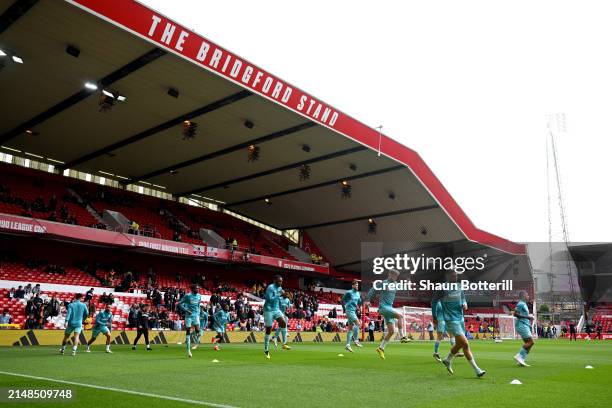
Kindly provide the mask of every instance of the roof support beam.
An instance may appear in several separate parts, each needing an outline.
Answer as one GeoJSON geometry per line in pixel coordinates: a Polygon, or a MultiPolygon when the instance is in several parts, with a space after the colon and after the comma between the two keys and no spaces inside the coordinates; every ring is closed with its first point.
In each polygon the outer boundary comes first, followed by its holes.
{"type": "Polygon", "coordinates": [[[246,204],[263,200],[267,198],[269,199],[277,197],[301,192],[337,184],[343,181],[351,181],[383,174],[390,172],[406,169],[406,167],[402,165],[398,165],[387,168],[342,178],[319,183],[289,190],[257,197],[236,202],[230,203],[223,205],[227,208],[246,204]]]}
{"type": "Polygon", "coordinates": [[[277,139],[316,126],[316,123],[312,122],[307,122],[305,123],[282,130],[254,139],[207,154],[170,166],[143,175],[134,177],[129,180],[129,183],[133,183],[142,180],[146,180],[169,172],[172,170],[176,170],[196,164],[246,148],[251,145],[255,145],[277,139]]]}
{"type": "Polygon", "coordinates": [[[367,148],[363,146],[359,146],[347,149],[303,161],[282,166],[261,172],[215,184],[176,194],[179,196],[187,196],[192,194],[210,190],[253,179],[300,167],[304,165],[307,165],[359,152],[367,148]]]}
{"type": "Polygon", "coordinates": [[[244,90],[228,96],[197,109],[172,119],[122,140],[87,154],[61,166],[64,169],[77,166],[95,158],[149,137],[155,134],[180,124],[186,121],[213,111],[245,98],[253,94],[249,91],[244,90]]]}
{"type": "Polygon", "coordinates": [[[16,0],[0,17],[0,35],[28,11],[32,7],[39,1],[37,0],[16,0]]]}
{"type": "MultiPolygon", "coordinates": [[[[23,123],[15,128],[0,136],[0,143],[4,143],[58,114],[89,97],[97,93],[84,88],[31,119],[23,123]]],[[[166,52],[158,48],[154,48],[131,62],[99,80],[97,84],[99,88],[104,88],[125,77],[166,54],[166,52]]]]}
{"type": "Polygon", "coordinates": [[[434,209],[439,208],[439,205],[435,204],[430,205],[412,208],[398,210],[384,213],[374,214],[333,221],[310,225],[303,226],[287,227],[282,228],[285,229],[300,229],[304,230],[324,227],[348,223],[352,222],[365,220],[372,219],[378,219],[386,217],[431,210],[434,209]]]}

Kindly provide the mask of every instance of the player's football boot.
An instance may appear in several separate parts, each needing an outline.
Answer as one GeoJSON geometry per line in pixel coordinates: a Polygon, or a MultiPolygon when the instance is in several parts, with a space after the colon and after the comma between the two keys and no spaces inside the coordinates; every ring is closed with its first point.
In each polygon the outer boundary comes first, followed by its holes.
{"type": "Polygon", "coordinates": [[[289,345],[285,344],[283,344],[282,347],[283,350],[291,350],[291,347],[289,345]]]}
{"type": "Polygon", "coordinates": [[[114,353],[109,349],[108,348],[105,352],[110,354],[114,353]]]}
{"type": "Polygon", "coordinates": [[[479,378],[483,377],[486,373],[486,371],[480,369],[476,374],[478,378],[479,378]]]}
{"type": "Polygon", "coordinates": [[[518,354],[514,356],[514,358],[518,365],[524,367],[529,367],[529,366],[519,354],[518,354]]]}
{"type": "Polygon", "coordinates": [[[346,345],[345,348],[346,351],[353,353],[353,350],[350,345],[346,345]]]}
{"type": "Polygon", "coordinates": [[[136,346],[132,346],[132,350],[136,351],[134,350],[136,350],[136,346]]]}
{"type": "Polygon", "coordinates": [[[86,353],[90,353],[91,352],[89,347],[87,347],[85,351],[86,353]]]}
{"type": "Polygon", "coordinates": [[[74,349],[71,354],[72,356],[76,356],[76,352],[74,349]]]}
{"type": "Polygon", "coordinates": [[[220,349],[218,345],[215,345],[214,348],[215,351],[219,351],[220,349]]]}
{"type": "Polygon", "coordinates": [[[187,354],[189,358],[192,358],[192,354],[191,349],[190,351],[189,349],[187,354]]]}
{"type": "Polygon", "coordinates": [[[196,343],[195,345],[191,346],[191,349],[194,350],[198,348],[198,344],[196,343]]]}
{"type": "Polygon", "coordinates": [[[407,343],[411,341],[412,340],[405,336],[403,337],[402,337],[400,341],[402,342],[400,343],[407,343]]]}
{"type": "Polygon", "coordinates": [[[434,352],[433,357],[437,362],[442,362],[442,360],[439,354],[440,353],[435,353],[434,352]]]}
{"type": "Polygon", "coordinates": [[[385,358],[385,354],[384,350],[379,347],[377,347],[376,351],[378,354],[380,358],[384,360],[385,358]]]}
{"type": "Polygon", "coordinates": [[[451,362],[445,359],[443,359],[442,362],[446,367],[447,371],[452,375],[454,374],[454,371],[453,371],[451,362]]]}
{"type": "Polygon", "coordinates": [[[59,352],[62,356],[63,355],[65,354],[65,350],[61,348],[60,348],[59,352]]]}
{"type": "Polygon", "coordinates": [[[359,348],[363,347],[361,343],[359,341],[355,341],[354,344],[355,346],[359,348]]]}
{"type": "Polygon", "coordinates": [[[269,351],[264,351],[264,354],[266,359],[270,359],[271,358],[270,355],[269,351]]]}

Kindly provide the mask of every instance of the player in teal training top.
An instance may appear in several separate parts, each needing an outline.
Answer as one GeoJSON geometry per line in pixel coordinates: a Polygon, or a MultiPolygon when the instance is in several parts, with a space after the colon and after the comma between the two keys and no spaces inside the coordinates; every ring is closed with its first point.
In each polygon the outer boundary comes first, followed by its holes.
{"type": "Polygon", "coordinates": [[[282,287],[282,283],[283,279],[280,275],[276,275],[272,284],[267,287],[265,292],[264,311],[265,334],[264,339],[264,353],[266,358],[270,359],[269,344],[273,323],[275,320],[280,327],[283,345],[282,350],[289,350],[292,348],[286,344],[287,340],[287,323],[285,320],[283,312],[280,309],[280,301],[283,290],[282,287]]]}
{"type": "Polygon", "coordinates": [[[516,318],[515,325],[516,332],[520,335],[524,343],[519,352],[514,358],[520,366],[528,367],[529,366],[526,362],[527,356],[534,344],[534,339],[533,341],[531,322],[534,318],[529,316],[529,310],[527,304],[529,297],[527,291],[521,291],[519,294],[519,300],[515,308],[514,317],[516,318]]]}
{"type": "Polygon", "coordinates": [[[59,353],[64,354],[68,338],[72,335],[72,342],[73,346],[72,355],[75,356],[79,342],[79,335],[82,331],[83,327],[83,322],[89,315],[87,304],[81,302],[83,295],[79,293],[75,295],[75,299],[68,305],[66,317],[66,326],[61,348],[59,353]]]}
{"type": "Polygon", "coordinates": [[[347,319],[347,338],[345,348],[348,352],[353,352],[351,345],[351,341],[354,341],[356,347],[362,347],[359,341],[359,334],[361,325],[361,321],[358,319],[357,310],[362,303],[361,295],[359,291],[359,280],[353,280],[351,290],[347,291],[342,298],[342,307],[347,319]]]}
{"type": "Polygon", "coordinates": [[[213,316],[213,328],[216,332],[216,335],[212,342],[215,343],[214,350],[218,351],[220,347],[216,344],[224,339],[224,335],[226,331],[226,326],[231,320],[229,311],[229,307],[226,303],[222,307],[218,307],[213,316]]]}
{"type": "MultiPolygon", "coordinates": [[[[208,325],[209,316],[206,303],[200,306],[200,315],[199,326],[200,330],[198,334],[198,344],[201,343],[201,340],[205,330],[207,329],[208,325]]],[[[193,341],[195,342],[195,338],[193,341]]]]}
{"type": "Polygon", "coordinates": [[[199,286],[193,283],[190,287],[191,292],[184,295],[179,302],[178,307],[185,312],[186,342],[186,348],[188,357],[192,357],[191,346],[191,339],[192,327],[196,336],[194,348],[196,348],[199,343],[200,325],[200,308],[201,296],[199,293],[199,286]]]}
{"type": "Polygon", "coordinates": [[[391,339],[395,333],[395,326],[397,322],[398,331],[401,337],[401,342],[406,344],[409,340],[406,336],[404,321],[400,313],[393,308],[394,301],[397,290],[386,285],[397,282],[400,272],[394,269],[389,269],[387,279],[381,282],[378,289],[373,286],[368,292],[366,298],[365,307],[369,306],[370,302],[374,297],[378,296],[379,302],[378,313],[384,318],[385,322],[386,332],[380,344],[376,350],[381,359],[385,359],[385,354],[384,350],[386,345],[391,339]]]}
{"type": "Polygon", "coordinates": [[[92,336],[87,345],[86,352],[90,353],[90,347],[95,341],[97,337],[100,333],[104,334],[106,338],[106,353],[113,353],[110,349],[111,337],[111,332],[113,316],[112,313],[111,305],[107,304],[104,309],[97,314],[95,318],[95,324],[92,331],[92,336]]]}
{"type": "MultiPolygon", "coordinates": [[[[441,342],[446,334],[446,326],[444,318],[442,311],[442,305],[440,300],[443,295],[443,291],[435,291],[432,300],[431,304],[432,314],[432,318],[436,331],[436,340],[434,344],[434,352],[433,356],[436,361],[441,362],[442,360],[439,353],[439,347],[441,342]]],[[[455,345],[455,338],[452,336],[450,336],[451,347],[455,345]]],[[[458,357],[464,356],[460,352],[455,355],[458,357]]]]}
{"type": "MultiPolygon", "coordinates": [[[[288,327],[289,319],[287,315],[287,311],[291,306],[291,302],[286,292],[283,292],[279,301],[279,308],[283,314],[285,320],[288,327]]],[[[278,345],[278,341],[281,336],[281,331],[278,325],[277,326],[275,333],[273,337],[273,341],[276,348],[278,345]]]]}
{"type": "MultiPolygon", "coordinates": [[[[451,290],[445,290],[439,300],[442,307],[442,312],[446,326],[446,330],[450,335],[455,337],[456,342],[445,359],[442,361],[451,375],[454,373],[452,366],[452,360],[456,355],[462,348],[466,358],[476,373],[477,377],[482,377],[486,372],[478,367],[474,357],[470,349],[468,341],[465,335],[464,312],[467,308],[467,304],[464,293],[461,289],[455,289],[451,290]]],[[[448,283],[456,283],[457,279],[457,274],[452,270],[446,272],[448,283]]]]}

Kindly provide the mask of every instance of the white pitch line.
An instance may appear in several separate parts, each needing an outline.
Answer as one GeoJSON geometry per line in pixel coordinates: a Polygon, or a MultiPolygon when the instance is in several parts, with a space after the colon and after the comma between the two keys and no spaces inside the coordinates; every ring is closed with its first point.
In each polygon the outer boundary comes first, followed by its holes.
{"type": "Polygon", "coordinates": [[[66,384],[83,387],[128,394],[166,400],[181,402],[190,404],[208,406],[216,408],[239,408],[234,406],[203,401],[193,400],[176,397],[155,394],[130,390],[121,389],[117,388],[100,386],[96,385],[76,382],[58,379],[37,376],[1,371],[0,373],[9,376],[13,376],[46,381],[66,384]]]}

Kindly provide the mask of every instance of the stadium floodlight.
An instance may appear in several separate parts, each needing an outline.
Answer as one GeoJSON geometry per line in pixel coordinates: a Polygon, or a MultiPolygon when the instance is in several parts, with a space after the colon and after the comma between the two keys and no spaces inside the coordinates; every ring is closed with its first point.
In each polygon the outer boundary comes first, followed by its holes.
{"type": "Polygon", "coordinates": [[[14,55],[13,54],[12,59],[13,61],[20,64],[23,64],[23,59],[18,56],[14,55]]]}
{"type": "Polygon", "coordinates": [[[183,123],[183,128],[182,132],[183,136],[183,140],[190,140],[194,138],[195,138],[196,134],[197,134],[198,124],[194,122],[187,120],[186,119],[183,123]]]}
{"type": "Polygon", "coordinates": [[[264,201],[267,205],[271,205],[272,203],[270,199],[266,198],[264,201]]]}
{"type": "Polygon", "coordinates": [[[342,199],[346,199],[351,198],[352,188],[348,182],[349,181],[343,180],[341,184],[342,188],[341,189],[341,197],[342,199]]]}
{"type": "Polygon", "coordinates": [[[113,98],[116,96],[112,95],[114,94],[106,90],[102,90],[102,93],[107,96],[113,98]]]}
{"type": "Polygon", "coordinates": [[[86,82],[84,87],[90,90],[97,90],[98,88],[98,86],[94,83],[90,82],[86,82]]]}
{"type": "Polygon", "coordinates": [[[127,98],[126,97],[122,95],[118,95],[117,98],[119,101],[123,102],[127,100],[127,98]]]}
{"type": "Polygon", "coordinates": [[[259,147],[254,145],[250,145],[247,150],[248,150],[248,162],[253,162],[259,160],[260,149],[259,147]]]}
{"type": "Polygon", "coordinates": [[[368,221],[368,233],[371,234],[375,235],[377,231],[377,225],[375,221],[371,218],[369,218],[368,221]]]}
{"type": "Polygon", "coordinates": [[[3,57],[7,55],[1,48],[0,51],[0,57],[3,57]]]}
{"type": "Polygon", "coordinates": [[[310,179],[311,173],[311,169],[309,165],[305,164],[301,166],[299,172],[300,170],[299,179],[300,181],[304,181],[310,179]]]}

